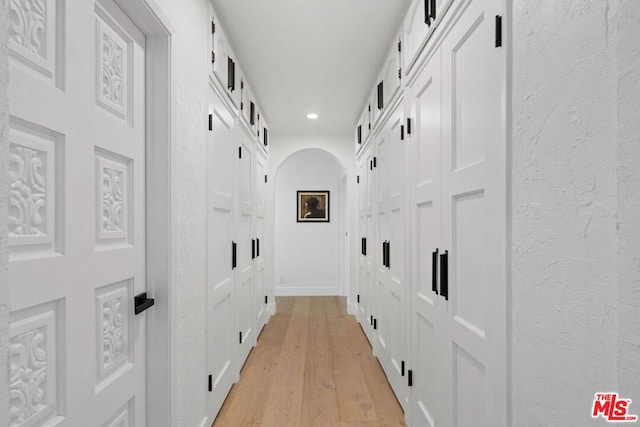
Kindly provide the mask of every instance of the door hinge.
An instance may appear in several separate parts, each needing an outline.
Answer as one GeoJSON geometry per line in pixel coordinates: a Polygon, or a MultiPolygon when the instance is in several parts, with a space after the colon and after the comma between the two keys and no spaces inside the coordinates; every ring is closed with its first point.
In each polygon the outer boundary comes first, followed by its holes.
{"type": "Polygon", "coordinates": [[[371,106],[369,103],[368,108],[368,112],[371,112],[371,106]]]}
{"type": "Polygon", "coordinates": [[[239,159],[243,158],[242,157],[242,148],[241,146],[237,147],[239,148],[238,155],[239,155],[239,159]]]}
{"type": "Polygon", "coordinates": [[[244,108],[244,104],[245,103],[241,102],[240,109],[243,110],[244,108]]]}
{"type": "Polygon", "coordinates": [[[241,80],[241,84],[240,86],[242,91],[244,88],[244,82],[242,78],[241,80]]]}
{"type": "Polygon", "coordinates": [[[209,114],[208,118],[209,124],[208,123],[209,131],[211,131],[213,130],[213,114],[209,114]]]}
{"type": "Polygon", "coordinates": [[[370,320],[369,318],[370,322],[370,325],[374,326],[373,325],[373,317],[374,316],[370,315],[370,320]]]}
{"type": "Polygon", "coordinates": [[[213,51],[211,51],[211,62],[214,63],[215,63],[215,52],[213,51]]]}
{"type": "Polygon", "coordinates": [[[212,19],[211,26],[211,33],[214,34],[215,34],[216,26],[214,21],[212,19]]]}
{"type": "Polygon", "coordinates": [[[407,375],[408,373],[408,386],[411,387],[413,386],[413,372],[412,370],[408,370],[407,375]]]}
{"type": "Polygon", "coordinates": [[[405,377],[405,361],[401,361],[401,376],[405,377]]]}
{"type": "Polygon", "coordinates": [[[264,178],[264,182],[267,183],[268,181],[267,175],[265,173],[264,178]]]}
{"type": "Polygon", "coordinates": [[[398,73],[398,79],[402,79],[402,72],[401,68],[399,68],[398,73]]]}
{"type": "Polygon", "coordinates": [[[501,47],[502,45],[502,16],[498,15],[496,15],[495,20],[495,47],[501,47]]]}
{"type": "Polygon", "coordinates": [[[398,42],[398,52],[401,52],[402,50],[402,44],[400,39],[398,42]]]}
{"type": "Polygon", "coordinates": [[[268,295],[265,295],[265,304],[268,304],[268,295]]]}
{"type": "Polygon", "coordinates": [[[360,182],[360,178],[358,174],[357,176],[357,182],[359,185],[360,182]]]}
{"type": "Polygon", "coordinates": [[[213,391],[213,378],[211,374],[209,375],[208,376],[208,391],[211,392],[213,391]]]}

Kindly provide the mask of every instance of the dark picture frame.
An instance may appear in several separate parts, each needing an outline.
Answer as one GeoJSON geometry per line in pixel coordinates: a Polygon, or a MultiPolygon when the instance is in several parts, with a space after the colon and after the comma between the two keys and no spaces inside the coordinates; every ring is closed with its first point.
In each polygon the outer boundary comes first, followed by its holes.
{"type": "Polygon", "coordinates": [[[306,223],[330,222],[330,191],[297,191],[297,205],[296,216],[297,222],[306,223]]]}

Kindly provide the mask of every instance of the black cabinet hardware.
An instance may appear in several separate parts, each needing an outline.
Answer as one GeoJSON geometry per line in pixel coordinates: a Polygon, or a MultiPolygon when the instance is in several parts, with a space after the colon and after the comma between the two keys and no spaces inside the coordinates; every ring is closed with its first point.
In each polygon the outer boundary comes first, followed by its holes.
{"type": "Polygon", "coordinates": [[[228,56],[228,83],[227,85],[229,90],[232,92],[235,90],[235,64],[232,58],[228,56]]]}
{"type": "Polygon", "coordinates": [[[239,344],[242,344],[242,331],[240,331],[239,334],[239,344]]]}
{"type": "Polygon", "coordinates": [[[155,300],[152,298],[147,298],[147,294],[148,293],[144,292],[139,294],[134,297],[134,307],[135,305],[134,311],[136,315],[140,314],[155,304],[155,300]]]}
{"type": "Polygon", "coordinates": [[[265,147],[268,146],[268,130],[267,128],[263,128],[263,144],[265,147]]]}
{"type": "Polygon", "coordinates": [[[358,174],[357,176],[357,184],[361,183],[360,182],[360,178],[358,174]]]}
{"type": "Polygon", "coordinates": [[[256,238],[256,257],[260,257],[260,239],[258,238],[256,238]]]}
{"type": "Polygon", "coordinates": [[[212,64],[215,63],[215,52],[213,51],[211,51],[211,62],[212,64]]]}
{"type": "Polygon", "coordinates": [[[400,39],[398,42],[398,52],[401,52],[402,50],[402,44],[400,39]]]}
{"type": "Polygon", "coordinates": [[[384,107],[384,100],[383,98],[384,94],[383,81],[381,81],[377,86],[377,108],[381,111],[384,107]]]}
{"type": "Polygon", "coordinates": [[[268,295],[265,295],[265,304],[268,304],[268,295]]]}
{"type": "Polygon", "coordinates": [[[241,110],[245,109],[244,108],[244,104],[245,103],[241,102],[240,107],[241,110]]]}
{"type": "Polygon", "coordinates": [[[377,157],[374,156],[373,159],[373,167],[376,168],[377,166],[377,157]]]}
{"type": "Polygon", "coordinates": [[[237,244],[234,242],[232,242],[232,270],[236,268],[237,266],[237,244]]]}
{"type": "Polygon", "coordinates": [[[214,34],[215,34],[215,28],[216,30],[215,21],[212,20],[211,25],[211,33],[214,34]]]}
{"type": "Polygon", "coordinates": [[[401,376],[405,377],[405,361],[401,361],[401,376]]]}
{"type": "Polygon", "coordinates": [[[424,21],[427,26],[430,26],[430,0],[424,0],[424,21]]]}
{"type": "Polygon", "coordinates": [[[495,47],[501,47],[502,45],[502,16],[498,15],[496,15],[495,20],[495,47]]]}
{"type": "Polygon", "coordinates": [[[357,129],[357,143],[360,144],[362,143],[362,127],[360,124],[357,129]]]}
{"type": "Polygon", "coordinates": [[[438,253],[439,251],[437,247],[436,249],[433,253],[432,251],[432,290],[437,296],[438,294],[437,281],[437,273],[438,253]]]}
{"type": "Polygon", "coordinates": [[[387,257],[386,266],[389,270],[391,268],[390,265],[390,241],[387,241],[387,257]]]}
{"type": "Polygon", "coordinates": [[[238,153],[239,159],[242,159],[242,148],[240,145],[238,148],[238,153]]]}
{"type": "Polygon", "coordinates": [[[213,380],[212,375],[208,375],[208,391],[211,392],[213,391],[213,380]]]}
{"type": "Polygon", "coordinates": [[[208,124],[209,131],[212,131],[213,129],[213,114],[209,114],[208,119],[209,123],[208,124]]]}
{"type": "Polygon", "coordinates": [[[267,183],[268,181],[267,175],[265,173],[264,178],[264,182],[267,183]]]}
{"type": "Polygon", "coordinates": [[[370,325],[373,325],[373,317],[374,316],[370,315],[370,325]]]}
{"type": "Polygon", "coordinates": [[[374,169],[373,168],[373,162],[374,161],[370,160],[370,170],[374,169]]]}
{"type": "Polygon", "coordinates": [[[255,123],[255,104],[252,102],[250,102],[250,125],[252,125],[252,127],[255,123]]]}
{"type": "Polygon", "coordinates": [[[357,298],[357,303],[360,303],[360,296],[358,293],[357,298]]]}
{"type": "Polygon", "coordinates": [[[376,330],[377,330],[377,320],[375,317],[373,320],[373,329],[376,330]]]}
{"type": "Polygon", "coordinates": [[[440,294],[448,301],[448,250],[445,250],[445,253],[440,255],[441,266],[440,277],[440,294]]]}
{"type": "Polygon", "coordinates": [[[435,21],[437,9],[436,0],[430,0],[429,18],[432,20],[431,22],[435,21]]]}
{"type": "Polygon", "coordinates": [[[412,120],[411,118],[407,118],[406,122],[406,129],[407,135],[411,135],[412,131],[412,120]]]}
{"type": "Polygon", "coordinates": [[[408,386],[411,387],[413,386],[413,372],[412,370],[408,370],[408,386]]]}
{"type": "Polygon", "coordinates": [[[401,141],[404,141],[405,137],[405,129],[404,125],[401,125],[400,128],[400,137],[401,141]]]}
{"type": "Polygon", "coordinates": [[[252,260],[256,258],[256,240],[254,239],[252,239],[252,260]]]}

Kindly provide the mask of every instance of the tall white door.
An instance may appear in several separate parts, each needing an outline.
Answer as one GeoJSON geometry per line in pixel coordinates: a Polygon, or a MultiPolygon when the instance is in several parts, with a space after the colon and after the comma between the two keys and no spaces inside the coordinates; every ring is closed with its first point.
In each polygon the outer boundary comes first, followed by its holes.
{"type": "Polygon", "coordinates": [[[234,172],[236,151],[235,136],[235,117],[224,104],[211,86],[209,90],[210,112],[210,123],[207,148],[207,192],[208,196],[207,221],[207,350],[208,388],[208,413],[214,414],[219,411],[236,377],[235,352],[235,329],[229,325],[229,320],[234,318],[235,277],[233,273],[234,205],[234,191],[235,187],[234,172]]]}
{"type": "Polygon", "coordinates": [[[8,1],[10,12],[11,85],[10,151],[9,268],[11,314],[10,337],[10,403],[9,426],[146,426],[146,314],[134,314],[134,296],[145,291],[145,37],[112,1],[8,1]]]}
{"type": "Polygon", "coordinates": [[[443,299],[444,372],[447,378],[444,382],[443,425],[490,427],[505,425],[504,395],[505,324],[505,224],[506,200],[505,179],[506,160],[504,144],[501,137],[504,126],[502,116],[502,83],[504,79],[504,49],[495,47],[495,16],[502,14],[500,1],[471,0],[442,43],[442,219],[442,249],[448,252],[448,269],[441,264],[441,271],[448,272],[448,299],[443,299]]]}
{"type": "Polygon", "coordinates": [[[254,304],[254,283],[253,279],[254,267],[253,255],[255,238],[253,226],[253,217],[254,205],[252,187],[253,177],[252,173],[253,167],[253,153],[254,144],[250,133],[241,124],[237,128],[238,140],[237,155],[238,161],[237,178],[238,192],[237,237],[237,286],[236,313],[239,351],[237,357],[240,369],[255,342],[256,338],[254,321],[255,317],[254,304]]]}
{"type": "Polygon", "coordinates": [[[441,373],[442,360],[440,343],[438,338],[441,321],[442,300],[439,296],[438,283],[438,272],[439,256],[442,249],[441,238],[441,58],[439,48],[408,91],[409,116],[413,119],[413,134],[409,140],[411,157],[412,184],[411,237],[412,254],[411,259],[410,313],[411,337],[411,368],[413,372],[413,384],[411,390],[411,407],[410,414],[413,426],[438,427],[440,389],[439,385],[443,380],[441,373]]]}
{"type": "Polygon", "coordinates": [[[267,319],[267,309],[268,301],[265,286],[265,255],[264,251],[267,246],[265,240],[266,195],[267,179],[267,161],[266,154],[259,148],[255,148],[255,155],[255,250],[253,250],[254,260],[255,292],[254,292],[256,323],[257,333],[258,335],[266,323],[267,319]]]}

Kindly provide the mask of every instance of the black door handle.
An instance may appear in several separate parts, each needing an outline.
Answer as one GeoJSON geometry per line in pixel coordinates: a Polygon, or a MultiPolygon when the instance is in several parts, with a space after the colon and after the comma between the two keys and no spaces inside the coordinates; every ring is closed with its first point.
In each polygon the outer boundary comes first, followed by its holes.
{"type": "Polygon", "coordinates": [[[232,242],[232,269],[235,269],[237,266],[237,244],[234,242],[232,242]]]}
{"type": "Polygon", "coordinates": [[[252,239],[252,260],[256,258],[256,240],[254,239],[252,239]]]}
{"type": "Polygon", "coordinates": [[[443,297],[448,301],[448,250],[445,250],[445,253],[440,255],[441,264],[440,281],[440,292],[443,297]]]}
{"type": "Polygon", "coordinates": [[[387,241],[387,255],[386,266],[389,270],[390,268],[390,241],[387,241]]]}
{"type": "Polygon", "coordinates": [[[260,257],[260,239],[258,238],[256,238],[256,243],[257,247],[256,252],[256,257],[260,257]]]}
{"type": "Polygon", "coordinates": [[[437,296],[438,294],[437,281],[437,274],[438,252],[438,248],[436,248],[436,249],[432,254],[432,290],[437,296]]]}
{"type": "Polygon", "coordinates": [[[367,239],[368,238],[364,237],[364,256],[367,256],[367,239]]]}
{"type": "Polygon", "coordinates": [[[136,315],[140,314],[155,304],[155,300],[152,298],[147,298],[147,294],[148,293],[144,292],[139,294],[134,297],[134,307],[135,305],[134,311],[136,315]]]}

